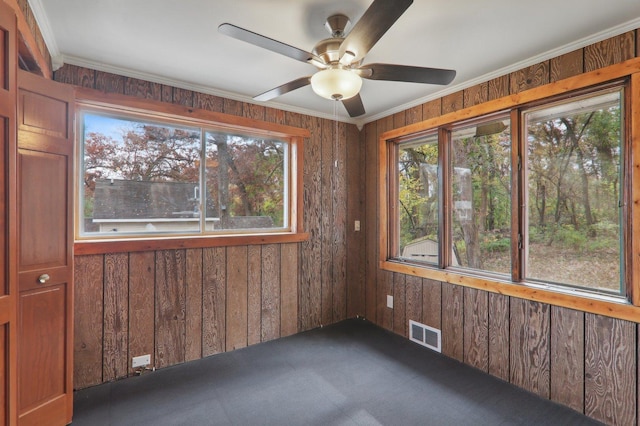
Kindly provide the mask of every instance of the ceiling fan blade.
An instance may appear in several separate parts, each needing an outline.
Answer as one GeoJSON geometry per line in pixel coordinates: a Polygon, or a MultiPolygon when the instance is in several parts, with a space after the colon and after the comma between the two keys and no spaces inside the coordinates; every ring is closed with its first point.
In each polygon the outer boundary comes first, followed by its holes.
{"type": "Polygon", "coordinates": [[[409,66],[390,64],[375,63],[364,65],[356,70],[361,77],[374,80],[382,80],[423,83],[430,84],[447,85],[455,78],[456,74],[455,70],[409,66]]]}
{"type": "Polygon", "coordinates": [[[275,98],[289,92],[305,86],[310,84],[310,76],[306,76],[289,82],[258,95],[253,98],[258,101],[267,101],[275,98]]]}
{"type": "Polygon", "coordinates": [[[321,67],[325,66],[324,61],[319,57],[311,53],[273,39],[228,23],[223,23],[218,28],[219,32],[228,36],[280,54],[304,62],[311,62],[315,65],[321,67]]]}
{"type": "Polygon", "coordinates": [[[365,114],[364,106],[361,98],[359,94],[357,94],[350,98],[341,101],[351,118],[352,117],[357,117],[365,114]]]}
{"type": "Polygon", "coordinates": [[[340,49],[340,53],[341,63],[344,57],[346,62],[342,65],[348,65],[360,61],[386,32],[408,8],[413,2],[413,0],[374,0],[374,1],[349,33],[341,44],[340,49]],[[349,52],[346,56],[345,52],[349,52]]]}

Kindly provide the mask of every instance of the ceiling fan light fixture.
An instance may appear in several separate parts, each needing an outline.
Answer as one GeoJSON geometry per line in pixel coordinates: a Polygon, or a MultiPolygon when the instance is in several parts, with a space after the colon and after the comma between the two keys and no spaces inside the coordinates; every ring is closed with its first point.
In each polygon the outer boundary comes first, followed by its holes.
{"type": "Polygon", "coordinates": [[[360,76],[351,70],[335,67],[337,68],[330,68],[318,71],[311,77],[311,86],[314,92],[320,96],[332,100],[341,100],[348,99],[358,94],[362,85],[362,80],[360,76]]]}

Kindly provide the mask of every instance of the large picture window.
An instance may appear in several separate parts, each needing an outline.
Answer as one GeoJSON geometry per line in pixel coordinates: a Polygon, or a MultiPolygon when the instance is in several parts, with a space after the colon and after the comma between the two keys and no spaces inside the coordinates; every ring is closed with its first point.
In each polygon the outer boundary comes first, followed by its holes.
{"type": "Polygon", "coordinates": [[[534,289],[549,288],[587,296],[597,294],[603,297],[625,297],[628,293],[625,282],[624,208],[624,188],[629,186],[628,177],[623,174],[625,145],[624,85],[620,84],[586,93],[524,105],[515,105],[512,110],[441,125],[415,134],[387,140],[387,152],[389,156],[388,255],[382,262],[411,263],[415,266],[448,271],[437,278],[478,276],[478,285],[484,286],[487,278],[527,285],[534,289]]]}
{"type": "Polygon", "coordinates": [[[80,116],[79,219],[79,238],[121,237],[163,235],[231,234],[287,232],[292,231],[291,179],[292,169],[291,139],[265,132],[218,128],[197,123],[182,122],[89,107],[81,110],[80,116]]]}

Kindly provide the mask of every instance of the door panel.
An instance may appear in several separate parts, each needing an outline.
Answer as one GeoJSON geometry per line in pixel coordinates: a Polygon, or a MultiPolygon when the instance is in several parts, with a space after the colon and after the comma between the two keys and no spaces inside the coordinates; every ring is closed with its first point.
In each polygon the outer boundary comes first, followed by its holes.
{"type": "Polygon", "coordinates": [[[19,111],[19,128],[34,133],[49,135],[60,138],[67,138],[69,130],[67,126],[68,109],[68,104],[64,101],[40,94],[31,92],[21,92],[21,107],[19,111]]]}
{"type": "Polygon", "coordinates": [[[66,333],[64,317],[66,310],[65,289],[63,284],[25,292],[21,291],[19,303],[19,331],[20,347],[27,348],[39,348],[39,350],[21,350],[19,363],[29,367],[20,369],[19,383],[36,383],[39,385],[33,388],[21,387],[19,397],[19,404],[22,410],[29,411],[48,401],[57,397],[64,393],[65,367],[65,341],[66,333]]]}
{"type": "MultiPolygon", "coordinates": [[[[20,171],[18,186],[18,204],[24,207],[19,210],[20,230],[20,242],[19,265],[21,276],[26,271],[67,265],[66,253],[68,244],[66,227],[58,225],[66,223],[67,209],[67,178],[68,174],[67,165],[68,158],[64,155],[60,155],[20,149],[19,154],[18,167],[20,171]],[[44,187],[42,191],[35,189],[44,183],[44,187]]],[[[29,280],[31,285],[37,282],[29,280]]],[[[21,281],[20,290],[24,289],[21,281]]]]}
{"type": "Polygon", "coordinates": [[[73,328],[72,199],[72,155],[73,151],[72,128],[73,88],[63,85],[20,71],[18,77],[18,129],[17,178],[18,276],[19,288],[18,311],[18,425],[65,425],[71,421],[73,396],[72,381],[73,328]]]}
{"type": "Polygon", "coordinates": [[[16,79],[17,67],[17,28],[15,12],[5,3],[0,0],[0,227],[2,231],[0,235],[0,425],[15,425],[17,420],[17,389],[16,362],[17,358],[16,331],[17,282],[14,261],[16,235],[15,226],[15,190],[11,191],[9,177],[15,175],[15,163],[13,159],[16,151],[16,115],[17,93],[16,79]]]}

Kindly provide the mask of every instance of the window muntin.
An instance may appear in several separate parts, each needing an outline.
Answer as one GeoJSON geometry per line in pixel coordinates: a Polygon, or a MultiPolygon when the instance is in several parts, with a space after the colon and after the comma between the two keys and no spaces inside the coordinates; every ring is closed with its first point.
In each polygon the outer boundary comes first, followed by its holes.
{"type": "Polygon", "coordinates": [[[439,198],[438,163],[438,141],[437,134],[432,134],[412,141],[401,143],[398,147],[397,161],[399,229],[399,257],[403,259],[437,265],[439,260],[438,250],[439,232],[439,198]]]}
{"type": "Polygon", "coordinates": [[[511,140],[509,116],[497,119],[485,120],[475,124],[455,127],[451,133],[451,224],[453,256],[450,265],[505,274],[511,274],[511,140]]]}
{"type": "Polygon", "coordinates": [[[525,279],[562,284],[599,292],[624,295],[621,270],[622,251],[621,246],[622,165],[623,117],[623,91],[619,88],[528,111],[523,114],[526,137],[526,212],[525,279]]]}
{"type": "Polygon", "coordinates": [[[290,231],[290,147],[286,138],[265,137],[247,132],[224,133],[229,149],[236,157],[226,161],[227,189],[220,191],[220,182],[207,181],[214,168],[219,175],[220,167],[210,167],[217,159],[217,151],[204,143],[207,136],[214,135],[216,131],[172,122],[102,109],[96,110],[88,108],[80,112],[81,138],[79,150],[81,162],[79,169],[79,238],[85,238],[178,235],[196,235],[204,233],[261,233],[290,231]],[[221,228],[219,198],[210,196],[221,192],[229,194],[228,214],[224,217],[226,226],[221,228]],[[240,187],[254,195],[247,209],[237,208],[237,204],[246,204],[247,197],[237,196],[240,187]],[[262,154],[258,153],[255,147],[263,147],[262,154]]]}

